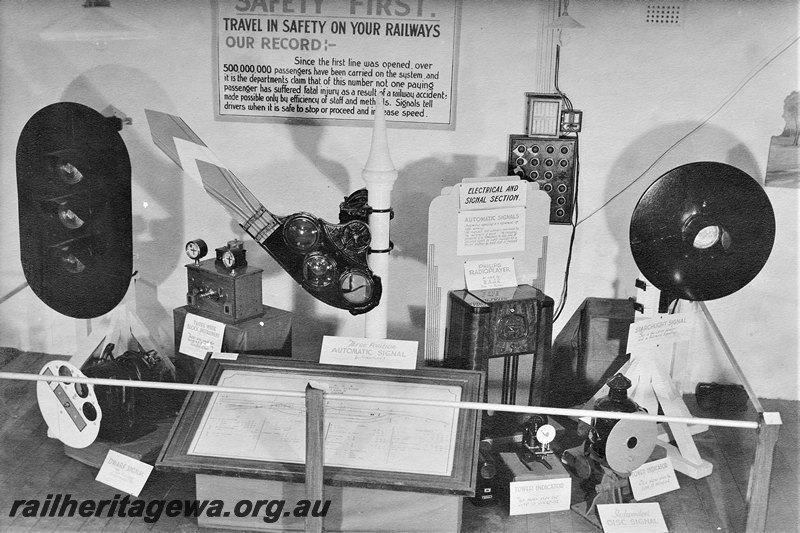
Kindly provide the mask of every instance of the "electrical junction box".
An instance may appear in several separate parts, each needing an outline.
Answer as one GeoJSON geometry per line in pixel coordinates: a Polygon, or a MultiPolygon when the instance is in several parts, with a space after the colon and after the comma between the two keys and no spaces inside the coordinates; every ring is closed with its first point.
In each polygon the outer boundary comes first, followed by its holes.
{"type": "Polygon", "coordinates": [[[517,176],[526,181],[535,182],[551,197],[550,224],[570,224],[574,208],[576,172],[576,161],[578,146],[578,137],[557,137],[518,135],[510,135],[508,153],[508,174],[517,176]]]}
{"type": "Polygon", "coordinates": [[[187,303],[190,307],[207,313],[215,319],[228,324],[235,324],[263,314],[262,299],[262,269],[246,265],[235,268],[226,268],[216,259],[208,259],[194,264],[187,265],[187,303]]]}

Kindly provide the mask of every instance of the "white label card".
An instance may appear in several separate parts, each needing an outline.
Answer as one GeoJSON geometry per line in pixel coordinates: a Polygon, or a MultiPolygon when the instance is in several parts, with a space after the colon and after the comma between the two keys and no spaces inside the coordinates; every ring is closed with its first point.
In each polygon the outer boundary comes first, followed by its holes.
{"type": "Polygon", "coordinates": [[[631,473],[629,478],[634,497],[639,501],[668,492],[679,489],[680,487],[673,467],[670,459],[666,457],[662,459],[646,463],[635,470],[631,473]]]}
{"type": "Polygon", "coordinates": [[[187,314],[185,320],[179,350],[182,353],[203,360],[208,352],[220,352],[225,328],[226,324],[191,314],[187,314]]]}
{"type": "Polygon", "coordinates": [[[637,348],[659,346],[676,342],[689,340],[692,334],[693,322],[688,313],[677,313],[675,314],[656,314],[653,318],[637,321],[630,325],[627,349],[628,353],[636,353],[637,348]]]}
{"type": "Polygon", "coordinates": [[[100,482],[123,491],[136,497],[138,497],[153,468],[152,466],[120,453],[110,449],[95,479],[100,482]]]}
{"type": "Polygon", "coordinates": [[[512,181],[494,181],[461,183],[460,187],[459,208],[463,210],[514,207],[525,207],[527,199],[527,187],[525,182],[516,179],[512,181]]]}
{"type": "Polygon", "coordinates": [[[212,352],[211,359],[230,360],[234,361],[238,359],[239,353],[221,352],[212,352]]]}
{"type": "Polygon", "coordinates": [[[570,509],[571,478],[548,479],[519,481],[510,483],[510,500],[509,515],[531,514],[566,510],[570,509]]]}
{"type": "Polygon", "coordinates": [[[493,260],[479,261],[465,261],[464,266],[466,286],[468,290],[472,291],[477,290],[502,288],[509,287],[517,287],[516,271],[513,257],[506,257],[493,260]]]}
{"type": "Polygon", "coordinates": [[[353,338],[349,337],[324,336],[321,349],[319,362],[329,364],[359,366],[377,368],[416,369],[418,345],[418,341],[412,341],[385,339],[353,338]]]}
{"type": "Polygon", "coordinates": [[[525,250],[525,223],[526,219],[524,207],[512,207],[512,208],[469,211],[462,210],[458,212],[457,243],[457,256],[515,252],[525,250]]]}
{"type": "Polygon", "coordinates": [[[629,503],[627,504],[599,504],[597,508],[604,533],[669,533],[658,503],[629,503]]]}

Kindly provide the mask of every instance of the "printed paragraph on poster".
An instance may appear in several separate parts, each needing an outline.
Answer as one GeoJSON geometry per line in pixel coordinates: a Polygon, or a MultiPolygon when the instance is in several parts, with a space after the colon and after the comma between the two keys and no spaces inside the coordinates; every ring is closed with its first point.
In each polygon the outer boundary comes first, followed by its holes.
{"type": "Polygon", "coordinates": [[[386,115],[389,120],[414,123],[448,125],[452,123],[457,9],[456,1],[422,0],[354,0],[346,1],[320,0],[220,0],[217,4],[217,60],[218,115],[301,119],[370,120],[379,95],[383,95],[386,115]]]}

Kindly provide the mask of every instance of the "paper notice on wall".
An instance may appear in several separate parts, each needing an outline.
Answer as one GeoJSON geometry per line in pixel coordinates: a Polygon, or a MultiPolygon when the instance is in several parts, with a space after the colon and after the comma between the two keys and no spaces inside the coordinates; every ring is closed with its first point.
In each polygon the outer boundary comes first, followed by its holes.
{"type": "Polygon", "coordinates": [[[489,289],[493,289],[509,287],[517,287],[517,282],[514,257],[506,257],[494,260],[480,261],[465,261],[464,270],[466,285],[467,289],[471,291],[489,289]]]}
{"type": "Polygon", "coordinates": [[[183,330],[179,347],[179,352],[203,360],[208,352],[221,352],[222,343],[225,327],[224,323],[219,322],[188,313],[185,318],[183,330]]]}
{"type": "Polygon", "coordinates": [[[386,116],[390,121],[449,126],[453,123],[459,3],[455,0],[416,0],[400,2],[366,1],[336,2],[317,0],[295,1],[216,0],[215,28],[217,39],[217,114],[221,117],[266,117],[342,121],[371,120],[378,94],[383,92],[386,116]]]}
{"type": "Polygon", "coordinates": [[[458,212],[457,229],[457,256],[514,252],[525,250],[525,208],[521,207],[471,211],[462,210],[458,212]]]}
{"type": "Polygon", "coordinates": [[[637,321],[630,325],[627,348],[627,352],[633,354],[638,351],[671,345],[672,343],[689,340],[692,334],[693,326],[693,316],[688,313],[678,313],[674,314],[656,314],[653,318],[637,321]]]}

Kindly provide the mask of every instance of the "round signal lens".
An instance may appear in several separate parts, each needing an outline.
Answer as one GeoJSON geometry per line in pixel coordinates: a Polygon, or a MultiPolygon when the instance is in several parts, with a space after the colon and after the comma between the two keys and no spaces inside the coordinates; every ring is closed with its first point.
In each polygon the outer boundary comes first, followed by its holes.
{"type": "Polygon", "coordinates": [[[320,228],[316,221],[307,216],[298,216],[291,219],[285,224],[283,232],[287,245],[299,252],[304,253],[314,248],[318,242],[320,237],[320,228]]]}

